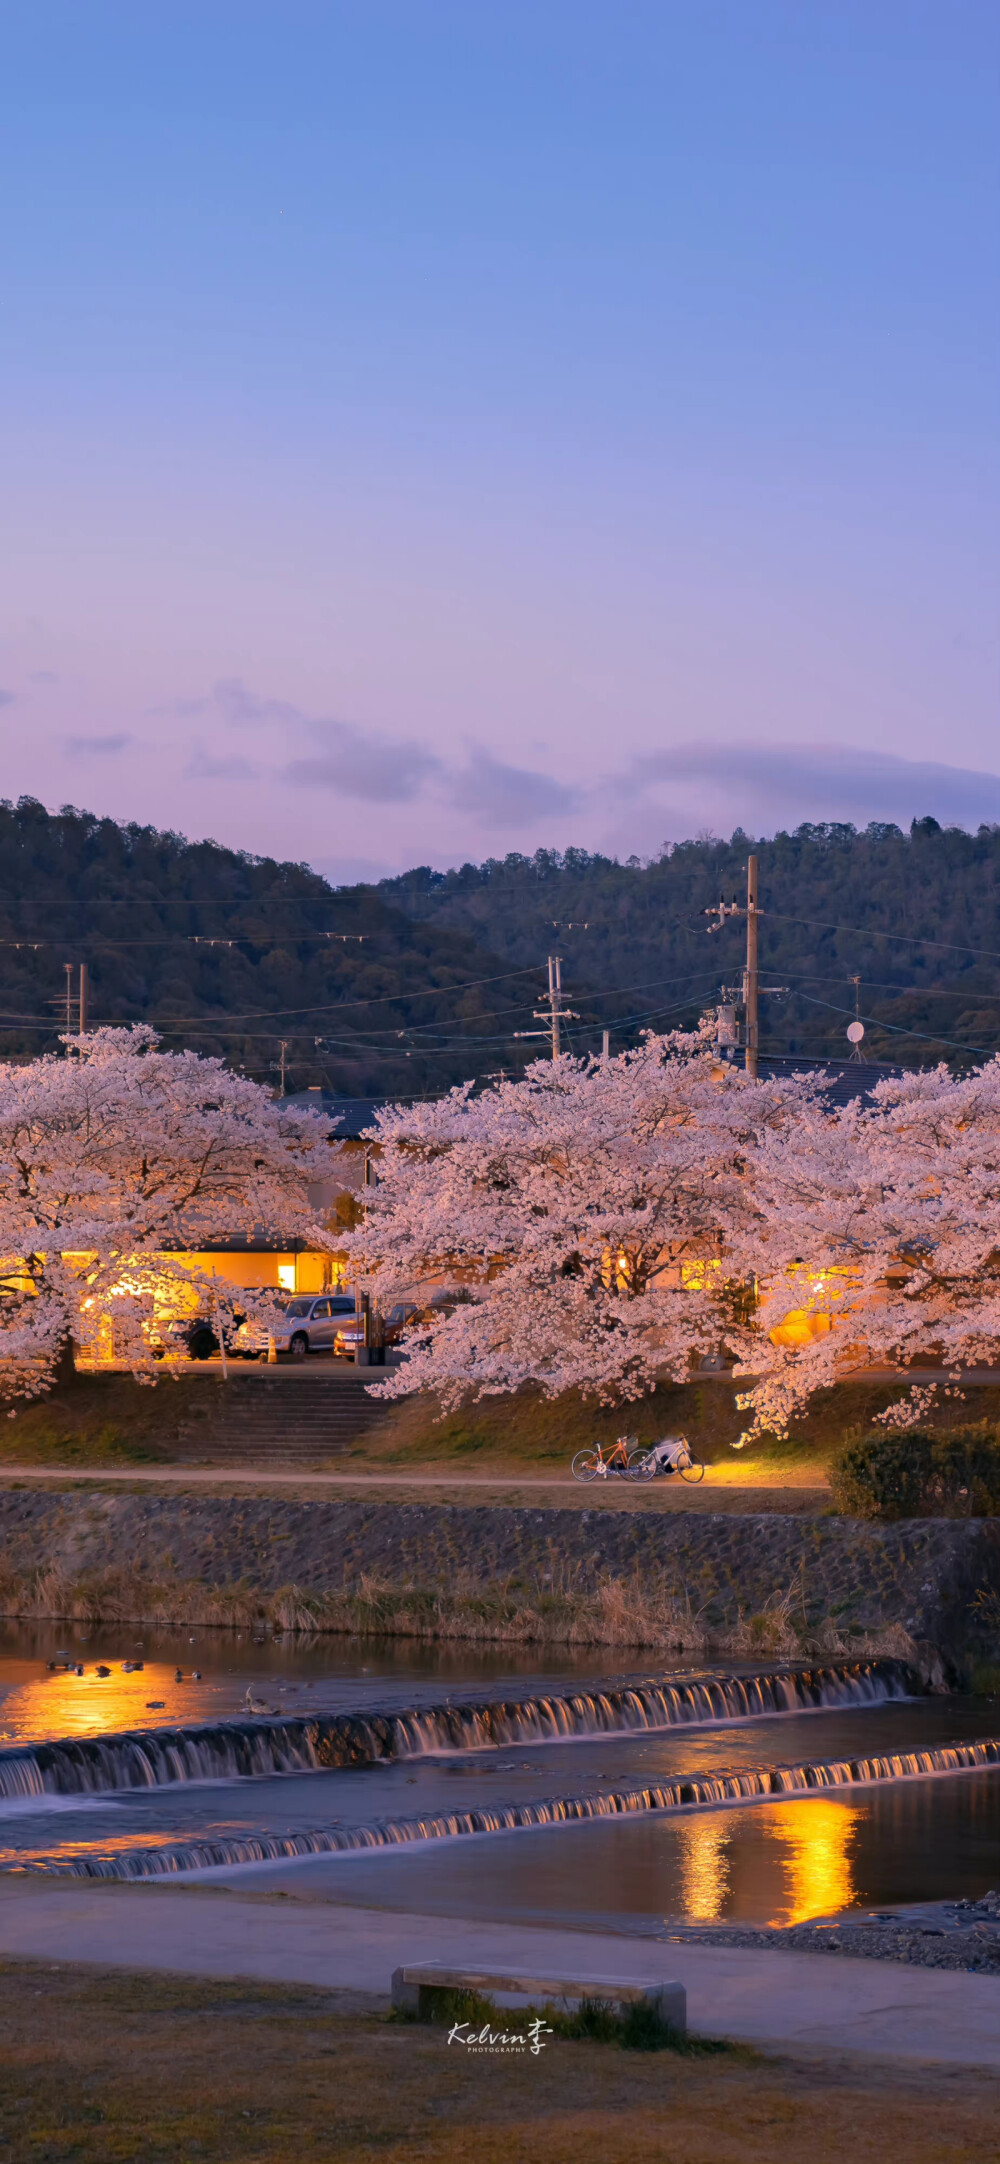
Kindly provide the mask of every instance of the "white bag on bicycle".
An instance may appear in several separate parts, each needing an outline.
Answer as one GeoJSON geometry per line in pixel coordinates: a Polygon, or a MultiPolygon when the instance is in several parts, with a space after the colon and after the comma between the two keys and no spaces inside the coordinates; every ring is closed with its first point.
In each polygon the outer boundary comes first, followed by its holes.
{"type": "Polygon", "coordinates": [[[687,1462],[689,1455],[687,1443],[683,1439],[673,1438],[666,1438],[651,1446],[648,1456],[654,1464],[658,1474],[676,1472],[680,1464],[687,1462]]]}

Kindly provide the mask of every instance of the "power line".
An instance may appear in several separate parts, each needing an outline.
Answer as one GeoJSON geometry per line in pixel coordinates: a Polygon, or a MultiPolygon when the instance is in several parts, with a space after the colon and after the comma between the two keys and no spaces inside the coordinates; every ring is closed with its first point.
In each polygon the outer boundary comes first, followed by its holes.
{"type": "MultiPolygon", "coordinates": [[[[990,1058],[996,1051],[996,1046],[988,1048],[962,1042],[938,1035],[883,1021],[877,1018],[865,1015],[861,1018],[874,1029],[881,1029],[892,1033],[915,1037],[927,1042],[946,1045],[964,1052],[979,1052],[990,1058]]],[[[836,1007],[833,1003],[804,994],[800,994],[809,1003],[837,1013],[846,1014],[854,1020],[854,1009],[836,1007]]]]}
{"type": "Polygon", "coordinates": [[[971,954],[985,959],[1000,960],[1000,950],[988,950],[930,939],[920,935],[904,935],[896,932],[884,931],[874,927],[862,928],[790,916],[773,910],[768,910],[767,914],[776,921],[845,933],[862,938],[877,938],[890,939],[905,943],[935,947],[943,951],[971,954]]]}

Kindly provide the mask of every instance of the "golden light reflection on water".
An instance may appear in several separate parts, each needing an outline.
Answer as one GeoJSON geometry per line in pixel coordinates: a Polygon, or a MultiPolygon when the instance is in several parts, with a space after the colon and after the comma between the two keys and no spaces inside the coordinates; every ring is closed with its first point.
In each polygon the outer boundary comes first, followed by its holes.
{"type": "Polygon", "coordinates": [[[765,1836],[783,1848],[780,1864],[784,1890],[779,1913],[768,1918],[770,1923],[788,1925],[852,1907],[856,1899],[851,1854],[854,1831],[863,1816],[862,1809],[820,1799],[771,1806],[766,1813],[765,1836]]]}
{"type": "Polygon", "coordinates": [[[810,1798],[756,1808],[715,1811],[676,1820],[680,1897],[677,1912],[692,1920],[712,1922],[733,1914],[757,1914],[773,1925],[784,1926],[851,1907],[857,1901],[852,1863],[855,1831],[865,1814],[865,1806],[810,1798]]]}
{"type": "Polygon", "coordinates": [[[684,1914],[702,1921],[716,1921],[722,1916],[730,1889],[728,1848],[734,1829],[736,1813],[726,1812],[680,1821],[679,1828],[681,1892],[684,1914]]]}
{"type": "Polygon", "coordinates": [[[153,1663],[138,1673],[126,1674],[115,1664],[107,1678],[97,1677],[92,1658],[82,1678],[62,1670],[38,1674],[38,1669],[11,1684],[4,1693],[0,1744],[11,1744],[24,1738],[67,1737],[113,1733],[150,1725],[149,1700],[169,1701],[177,1696],[172,1669],[153,1663]]]}
{"type": "MultiPolygon", "coordinates": [[[[128,1853],[136,1848],[135,1835],[129,1834],[120,1836],[102,1833],[98,1841],[68,1838],[61,1831],[43,1845],[32,1847],[19,1844],[16,1848],[0,1845],[0,1871],[14,1873],[50,1865],[58,1843],[58,1863],[63,1866],[98,1855],[102,1856],[128,1853]]],[[[144,1829],[141,1844],[143,1852],[177,1846],[178,1838],[175,1832],[144,1829]]]]}

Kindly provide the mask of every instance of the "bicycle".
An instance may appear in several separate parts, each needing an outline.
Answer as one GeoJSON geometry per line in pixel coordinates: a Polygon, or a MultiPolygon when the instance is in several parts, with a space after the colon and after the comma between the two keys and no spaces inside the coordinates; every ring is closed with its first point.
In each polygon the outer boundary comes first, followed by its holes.
{"type": "Polygon", "coordinates": [[[645,1478],[650,1476],[645,1470],[646,1453],[634,1436],[620,1436],[610,1448],[599,1443],[577,1452],[572,1461],[571,1470],[575,1480],[588,1482],[599,1477],[645,1478]]]}
{"type": "Polygon", "coordinates": [[[687,1438],[679,1437],[667,1444],[654,1445],[643,1454],[643,1463],[636,1464],[633,1477],[644,1478],[662,1477],[675,1472],[686,1482],[697,1483],[704,1479],[705,1465],[693,1450],[687,1438]]]}

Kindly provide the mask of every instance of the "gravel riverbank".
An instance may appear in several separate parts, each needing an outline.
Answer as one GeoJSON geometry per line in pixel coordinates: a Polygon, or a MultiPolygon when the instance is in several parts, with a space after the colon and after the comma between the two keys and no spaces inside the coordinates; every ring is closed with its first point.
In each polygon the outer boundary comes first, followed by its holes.
{"type": "Polygon", "coordinates": [[[992,1890],[979,1900],[925,1905],[899,1912],[877,1912],[852,1918],[812,1921],[782,1928],[734,1926],[681,1926],[666,1935],[671,1942],[803,1952],[818,1952],[898,1962],[924,1967],[1000,1975],[1000,1890],[992,1890]]]}

